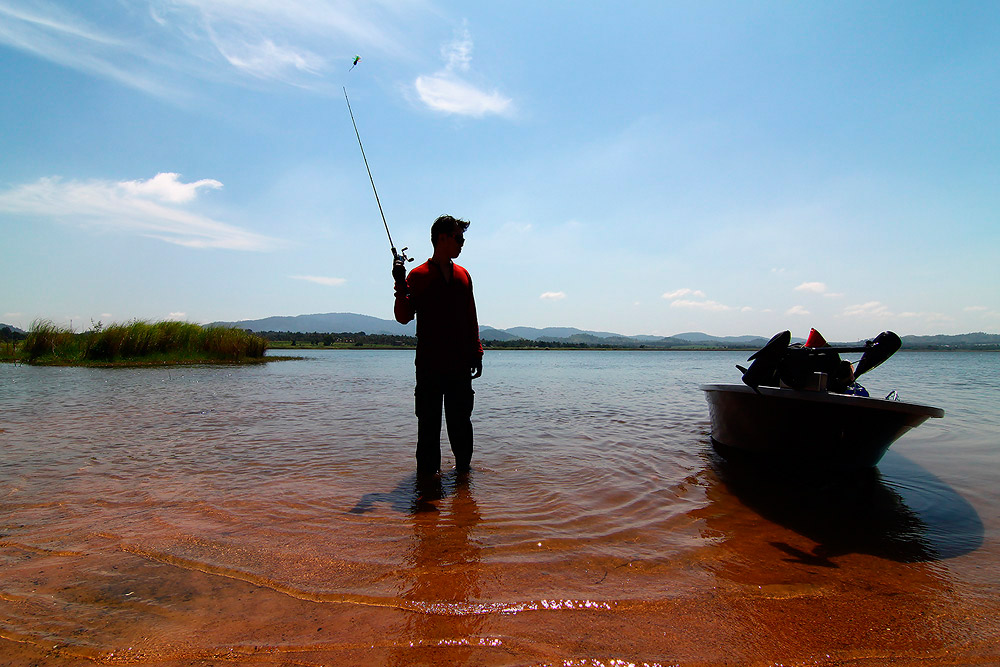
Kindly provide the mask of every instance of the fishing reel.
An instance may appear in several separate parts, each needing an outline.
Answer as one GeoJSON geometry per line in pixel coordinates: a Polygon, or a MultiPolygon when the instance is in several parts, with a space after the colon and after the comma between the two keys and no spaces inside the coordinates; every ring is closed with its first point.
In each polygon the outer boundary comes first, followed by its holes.
{"type": "Polygon", "coordinates": [[[406,256],[407,247],[402,248],[398,253],[393,246],[391,249],[394,257],[394,261],[398,263],[403,264],[414,261],[414,258],[406,256]]]}

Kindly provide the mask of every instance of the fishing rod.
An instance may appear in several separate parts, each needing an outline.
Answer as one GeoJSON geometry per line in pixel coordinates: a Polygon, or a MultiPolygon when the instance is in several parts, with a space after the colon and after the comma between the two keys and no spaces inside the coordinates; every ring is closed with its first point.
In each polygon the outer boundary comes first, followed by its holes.
{"type": "Polygon", "coordinates": [[[345,86],[344,88],[345,98],[356,134],[363,158],[370,180],[376,200],[390,244],[391,250],[395,261],[404,263],[408,261],[412,262],[414,258],[410,258],[405,255],[406,247],[397,252],[391,237],[387,223],[367,160],[353,114],[345,86]]]}

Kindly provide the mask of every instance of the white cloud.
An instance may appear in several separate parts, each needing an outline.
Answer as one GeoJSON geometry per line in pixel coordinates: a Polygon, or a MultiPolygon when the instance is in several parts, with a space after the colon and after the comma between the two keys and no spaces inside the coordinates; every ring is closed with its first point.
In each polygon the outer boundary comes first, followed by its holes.
{"type": "Polygon", "coordinates": [[[843,293],[829,292],[825,283],[821,282],[804,282],[793,289],[796,291],[808,292],[820,294],[827,298],[838,298],[844,296],[843,293]]]}
{"type": "Polygon", "coordinates": [[[143,181],[128,181],[120,183],[121,188],[131,194],[140,197],[148,197],[171,203],[186,203],[195,199],[200,188],[219,189],[223,187],[222,183],[213,179],[204,179],[190,183],[182,183],[179,179],[180,175],[176,173],[160,173],[151,179],[143,181]]]}
{"type": "Polygon", "coordinates": [[[702,298],[706,296],[705,293],[700,290],[694,290],[687,288],[683,288],[662,294],[662,299],[677,299],[683,296],[692,296],[702,298]]]}
{"type": "Polygon", "coordinates": [[[186,312],[172,312],[167,316],[167,320],[181,321],[185,320],[186,316],[186,312]]]}
{"type": "Polygon", "coordinates": [[[805,282],[795,287],[795,291],[802,291],[822,294],[826,292],[826,285],[822,282],[805,282]]]}
{"type": "Polygon", "coordinates": [[[471,36],[467,30],[463,30],[461,34],[453,41],[443,46],[441,50],[443,56],[446,62],[446,70],[451,71],[457,70],[462,71],[469,71],[471,62],[471,55],[473,48],[471,36]]]}
{"type": "Polygon", "coordinates": [[[984,306],[968,306],[963,309],[964,311],[969,312],[983,312],[988,310],[988,308],[984,306]]]}
{"type": "Polygon", "coordinates": [[[206,179],[187,184],[180,182],[176,174],[166,173],[144,181],[65,181],[56,177],[44,178],[0,192],[0,213],[62,220],[66,223],[124,233],[132,233],[187,247],[200,248],[222,248],[236,250],[268,250],[280,245],[280,241],[183,209],[179,204],[192,202],[202,188],[215,189],[223,185],[217,181],[206,179]]]}
{"type": "Polygon", "coordinates": [[[807,309],[800,305],[796,305],[786,310],[786,315],[796,316],[809,315],[810,313],[807,309]]]}
{"type": "Polygon", "coordinates": [[[278,46],[268,38],[256,43],[244,43],[229,47],[228,52],[220,47],[220,51],[231,65],[247,72],[253,76],[264,78],[282,78],[289,69],[312,74],[320,74],[325,63],[322,58],[305,50],[297,50],[293,48],[278,46]]]}
{"type": "Polygon", "coordinates": [[[306,281],[327,286],[343,286],[347,281],[343,278],[320,276],[292,275],[294,276],[288,276],[293,279],[306,281]]]}
{"type": "Polygon", "coordinates": [[[463,30],[456,39],[442,48],[442,55],[445,61],[445,68],[432,75],[421,75],[416,78],[414,85],[418,95],[422,102],[432,109],[449,113],[479,117],[489,114],[504,114],[510,112],[513,108],[512,100],[495,91],[486,91],[471,83],[462,76],[470,71],[473,43],[467,30],[463,30]]]}
{"type": "MultiPolygon", "coordinates": [[[[348,44],[360,52],[371,51],[393,58],[404,57],[408,31],[424,17],[434,16],[423,3],[358,3],[321,0],[285,0],[279,3],[267,0],[174,0],[149,2],[146,11],[123,11],[114,0],[91,0],[86,3],[58,3],[26,0],[0,0],[0,43],[64,66],[91,73],[163,98],[178,100],[193,81],[257,86],[262,79],[299,87],[337,91],[327,80],[330,70],[349,61],[343,45],[348,44]]],[[[461,60],[461,50],[455,53],[457,67],[461,60]]]]}
{"type": "Polygon", "coordinates": [[[432,109],[449,113],[479,117],[489,114],[503,114],[511,108],[512,101],[496,92],[484,92],[450,74],[429,76],[418,76],[414,84],[421,100],[432,109]]]}
{"type": "Polygon", "coordinates": [[[671,307],[692,309],[719,312],[732,310],[732,307],[710,300],[698,301],[678,299],[671,302],[671,307]]]}
{"type": "Polygon", "coordinates": [[[889,317],[894,314],[883,304],[877,301],[871,301],[861,304],[857,304],[846,307],[844,311],[844,315],[850,317],[870,317],[874,316],[881,317],[889,317]]]}
{"type": "Polygon", "coordinates": [[[557,292],[546,292],[540,295],[539,299],[546,300],[561,300],[566,298],[566,294],[561,291],[557,292]]]}

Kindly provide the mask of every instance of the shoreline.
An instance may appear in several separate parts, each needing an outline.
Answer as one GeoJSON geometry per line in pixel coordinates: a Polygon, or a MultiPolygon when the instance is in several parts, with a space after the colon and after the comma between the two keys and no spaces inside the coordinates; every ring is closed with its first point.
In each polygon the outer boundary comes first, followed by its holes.
{"type": "MultiPolygon", "coordinates": [[[[623,351],[646,352],[756,352],[761,348],[754,346],[741,347],[693,346],[660,347],[656,346],[601,346],[553,345],[518,346],[503,345],[499,346],[483,344],[484,351],[623,351]]],[[[415,350],[417,346],[410,344],[336,344],[326,345],[278,343],[271,342],[267,350],[415,350]]],[[[922,352],[999,352],[1000,346],[936,347],[931,346],[909,347],[904,345],[899,351],[922,352]]]]}

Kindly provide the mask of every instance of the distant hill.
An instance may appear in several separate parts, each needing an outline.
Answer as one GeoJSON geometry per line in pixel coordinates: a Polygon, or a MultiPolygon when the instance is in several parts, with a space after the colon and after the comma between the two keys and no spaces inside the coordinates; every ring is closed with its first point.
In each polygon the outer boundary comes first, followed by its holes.
{"type": "MultiPolygon", "coordinates": [[[[696,343],[717,342],[724,342],[734,344],[760,344],[762,345],[768,341],[770,337],[753,336],[749,335],[719,337],[710,335],[700,332],[686,332],[684,333],[674,334],[672,338],[683,340],[696,343]]],[[[805,339],[794,339],[793,337],[792,342],[805,342],[805,339]]]]}
{"type": "Polygon", "coordinates": [[[551,327],[540,329],[529,327],[516,327],[504,330],[518,338],[533,340],[553,340],[569,338],[576,335],[584,334],[601,338],[620,337],[620,334],[605,332],[586,331],[574,328],[560,327],[551,327]]]}
{"type": "Polygon", "coordinates": [[[257,332],[268,331],[285,331],[297,333],[324,333],[363,332],[370,334],[381,334],[414,336],[416,331],[414,321],[404,326],[393,320],[382,319],[370,316],[351,313],[328,313],[292,316],[274,316],[256,320],[244,320],[233,322],[213,322],[212,325],[232,326],[257,332]]]}
{"type": "Polygon", "coordinates": [[[480,327],[480,338],[484,341],[507,341],[516,340],[521,338],[507,331],[501,330],[486,326],[480,327]]]}
{"type": "MultiPolygon", "coordinates": [[[[479,328],[482,341],[505,343],[520,340],[575,346],[599,346],[660,348],[709,347],[745,349],[756,349],[764,345],[771,336],[744,335],[740,336],[714,336],[700,332],[686,332],[667,337],[645,335],[629,336],[611,332],[582,330],[570,327],[535,328],[522,326],[502,329],[483,325],[479,328]]],[[[327,313],[295,316],[278,316],[233,322],[215,322],[211,324],[233,326],[257,332],[328,333],[358,333],[415,336],[415,322],[403,326],[393,320],[352,313],[327,313]]],[[[981,349],[985,347],[1000,347],[1000,334],[977,333],[957,335],[917,336],[902,336],[903,347],[913,349],[961,348],[966,349],[981,349]]],[[[830,342],[835,345],[854,345],[858,342],[830,342]]],[[[804,343],[804,339],[793,338],[792,342],[804,343]]]]}
{"type": "Polygon", "coordinates": [[[22,334],[26,334],[27,332],[13,325],[6,324],[4,323],[0,323],[0,330],[3,330],[5,328],[9,328],[13,333],[22,334]]]}
{"type": "Polygon", "coordinates": [[[903,347],[924,347],[931,346],[954,347],[984,346],[988,345],[993,346],[1000,345],[1000,334],[989,334],[980,332],[955,335],[939,335],[923,336],[907,335],[901,337],[903,347]]]}

